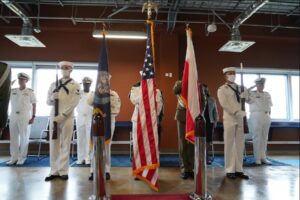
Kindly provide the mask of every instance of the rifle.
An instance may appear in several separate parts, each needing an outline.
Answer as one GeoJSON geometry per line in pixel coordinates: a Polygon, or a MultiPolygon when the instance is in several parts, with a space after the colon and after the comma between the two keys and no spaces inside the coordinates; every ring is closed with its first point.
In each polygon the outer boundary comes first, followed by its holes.
{"type": "MultiPolygon", "coordinates": [[[[58,130],[57,123],[58,122],[54,122],[53,125],[53,131],[52,138],[53,140],[57,139],[58,130]]],[[[54,112],[55,110],[54,116],[58,116],[59,112],[59,101],[58,99],[54,99],[54,112]]],[[[58,69],[56,64],[56,89],[53,91],[58,92],[58,69]]]]}
{"type": "MultiPolygon", "coordinates": [[[[245,117],[247,116],[243,117],[243,122],[244,132],[245,134],[249,133],[249,130],[247,121],[247,117],[245,117]]],[[[243,75],[243,65],[244,64],[240,63],[241,73],[241,92],[244,92],[244,88],[243,75]]],[[[242,111],[245,111],[245,98],[241,98],[241,107],[242,111]]]]}

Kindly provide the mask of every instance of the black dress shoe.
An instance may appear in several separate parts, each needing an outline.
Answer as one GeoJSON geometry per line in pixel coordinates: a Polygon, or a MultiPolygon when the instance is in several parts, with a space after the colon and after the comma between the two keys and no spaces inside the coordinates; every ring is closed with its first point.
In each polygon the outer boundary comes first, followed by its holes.
{"type": "Polygon", "coordinates": [[[236,172],[235,175],[237,177],[247,180],[249,179],[249,176],[244,174],[243,172],[236,172]]]}
{"type": "Polygon", "coordinates": [[[194,178],[194,172],[188,172],[188,176],[192,178],[194,178]]]}
{"type": "Polygon", "coordinates": [[[236,178],[236,174],[234,173],[228,173],[227,172],[226,177],[230,179],[235,179],[236,178]]]}
{"type": "Polygon", "coordinates": [[[46,183],[48,181],[50,181],[54,179],[60,177],[57,175],[50,175],[46,177],[45,179],[46,183]]]}
{"type": "Polygon", "coordinates": [[[111,176],[110,178],[110,173],[105,173],[106,180],[110,180],[111,176]]]}
{"type": "Polygon", "coordinates": [[[182,180],[183,179],[187,179],[189,177],[189,173],[187,172],[182,172],[181,175],[182,180]]]}
{"type": "Polygon", "coordinates": [[[68,180],[68,175],[61,175],[60,178],[62,180],[68,180]]]}
{"type": "Polygon", "coordinates": [[[91,173],[88,179],[89,181],[93,181],[93,173],[91,173]]]}

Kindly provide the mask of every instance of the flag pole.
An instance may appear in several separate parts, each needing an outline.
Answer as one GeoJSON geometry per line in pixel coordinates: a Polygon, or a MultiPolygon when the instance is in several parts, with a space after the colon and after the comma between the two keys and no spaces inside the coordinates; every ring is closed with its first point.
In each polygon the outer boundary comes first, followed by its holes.
{"type": "Polygon", "coordinates": [[[195,141],[194,146],[195,144],[194,167],[194,175],[195,173],[194,183],[195,189],[194,187],[194,192],[189,195],[190,199],[195,200],[212,200],[212,196],[207,192],[207,179],[206,152],[206,127],[205,120],[201,114],[195,119],[195,141]]]}
{"type": "MultiPolygon", "coordinates": [[[[92,127],[93,149],[93,158],[94,162],[92,162],[93,166],[93,195],[89,196],[89,200],[111,200],[110,195],[106,192],[105,165],[105,130],[105,118],[109,117],[110,119],[110,114],[104,112],[101,108],[101,93],[99,90],[95,91],[94,102],[93,114],[92,119],[92,127]]],[[[98,68],[98,76],[97,80],[96,89],[99,87],[100,83],[99,77],[101,73],[98,68]]],[[[105,42],[105,25],[103,25],[103,46],[105,42]]],[[[101,58],[99,59],[104,59],[101,53],[101,58]]]]}

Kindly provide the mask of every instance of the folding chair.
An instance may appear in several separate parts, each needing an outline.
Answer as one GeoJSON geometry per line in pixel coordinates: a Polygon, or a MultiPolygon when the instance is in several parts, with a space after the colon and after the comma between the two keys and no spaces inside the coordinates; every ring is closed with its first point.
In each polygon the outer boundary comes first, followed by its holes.
{"type": "Polygon", "coordinates": [[[38,144],[38,154],[36,155],[29,155],[32,156],[37,156],[39,160],[40,157],[41,149],[42,144],[49,144],[48,135],[49,137],[49,118],[46,116],[39,116],[37,117],[36,117],[34,122],[31,126],[31,128],[29,140],[29,145],[32,144],[38,144]]]}
{"type": "Polygon", "coordinates": [[[76,124],[76,120],[74,117],[74,123],[72,136],[71,145],[71,157],[74,161],[75,158],[74,153],[75,149],[75,145],[77,145],[77,129],[76,124]]]}
{"type": "Polygon", "coordinates": [[[244,155],[244,160],[248,159],[247,158],[247,156],[253,155],[253,142],[252,135],[253,134],[249,133],[245,135],[245,140],[244,155]],[[251,150],[250,150],[252,147],[252,154],[250,154],[251,150]]]}

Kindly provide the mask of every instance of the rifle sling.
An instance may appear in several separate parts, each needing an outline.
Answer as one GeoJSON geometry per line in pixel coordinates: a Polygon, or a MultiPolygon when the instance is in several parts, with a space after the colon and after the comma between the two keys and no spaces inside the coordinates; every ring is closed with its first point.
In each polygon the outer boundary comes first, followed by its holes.
{"type": "Polygon", "coordinates": [[[240,95],[239,97],[240,93],[240,92],[232,87],[231,85],[227,84],[235,93],[236,97],[238,102],[240,103],[240,95]]]}

